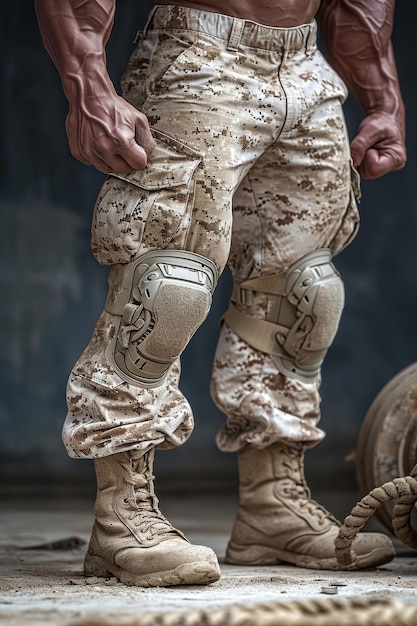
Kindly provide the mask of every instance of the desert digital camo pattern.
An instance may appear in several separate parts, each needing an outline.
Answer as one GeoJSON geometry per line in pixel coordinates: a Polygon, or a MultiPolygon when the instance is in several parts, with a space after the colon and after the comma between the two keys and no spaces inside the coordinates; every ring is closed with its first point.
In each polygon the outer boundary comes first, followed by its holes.
{"type": "Polygon", "coordinates": [[[92,340],[73,369],[67,385],[67,395],[68,413],[63,430],[63,439],[71,456],[80,457],[99,457],[126,451],[133,447],[145,452],[157,445],[162,448],[170,448],[180,445],[186,441],[193,428],[193,416],[189,404],[178,388],[180,369],[179,360],[172,366],[166,380],[162,386],[155,389],[143,389],[125,382],[112,369],[105,355],[105,348],[115,330],[115,317],[104,311],[101,315],[93,334],[92,340]]]}
{"type": "MultiPolygon", "coordinates": [[[[316,23],[290,29],[270,28],[219,14],[174,6],[156,7],[121,80],[125,98],[147,115],[157,144],[146,168],[124,176],[110,175],[103,184],[96,204],[92,227],[92,250],[100,264],[125,264],[154,249],[189,250],[212,260],[220,273],[227,263],[236,281],[282,272],[303,255],[320,248],[330,248],[335,255],[353,239],[358,222],[347,135],[341,105],[347,94],[345,85],[316,48],[316,23]]],[[[68,414],[64,427],[64,441],[72,457],[99,457],[134,448],[145,451],[154,446],[171,447],[185,442],[193,426],[190,407],[178,389],[179,364],[175,364],[164,385],[146,390],[125,381],[112,370],[104,352],[115,331],[117,318],[105,311],[101,316],[91,342],[74,367],[68,385],[68,414]]],[[[267,355],[254,351],[223,324],[213,372],[212,398],[229,417],[217,440],[222,450],[237,450],[249,442],[261,448],[279,440],[318,442],[324,434],[316,427],[319,419],[318,383],[303,383],[280,375],[267,355]]],[[[249,316],[264,318],[270,302],[265,294],[256,294],[253,304],[245,309],[249,316]]]]}

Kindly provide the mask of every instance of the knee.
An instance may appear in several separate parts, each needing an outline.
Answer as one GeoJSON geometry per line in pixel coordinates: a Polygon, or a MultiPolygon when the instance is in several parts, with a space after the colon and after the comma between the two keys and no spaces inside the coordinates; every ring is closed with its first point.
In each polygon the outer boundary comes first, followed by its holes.
{"type": "Polygon", "coordinates": [[[115,266],[112,270],[109,281],[110,285],[109,295],[106,305],[107,311],[118,317],[119,321],[115,336],[108,347],[106,355],[122,379],[139,386],[152,387],[161,385],[171,365],[183,351],[194,333],[205,319],[211,306],[212,296],[217,280],[217,270],[210,260],[194,253],[174,250],[157,250],[145,254],[129,265],[115,266]]]}
{"type": "Polygon", "coordinates": [[[339,274],[331,262],[331,252],[325,248],[305,255],[280,274],[250,279],[240,284],[234,291],[242,300],[241,304],[253,300],[257,292],[268,296],[269,304],[266,320],[260,320],[249,316],[232,305],[225,315],[225,320],[232,329],[250,345],[270,355],[277,368],[282,374],[299,379],[305,382],[312,382],[318,378],[325,355],[333,340],[337,330],[344,303],[344,289],[339,274]],[[252,291],[252,297],[247,294],[252,291]]]}

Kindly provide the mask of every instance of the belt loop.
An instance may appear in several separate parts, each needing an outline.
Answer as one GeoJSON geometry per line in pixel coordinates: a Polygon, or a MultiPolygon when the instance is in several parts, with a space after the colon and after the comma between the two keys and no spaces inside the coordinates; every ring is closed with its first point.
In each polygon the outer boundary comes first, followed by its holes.
{"type": "Polygon", "coordinates": [[[244,19],[234,18],[228,41],[227,49],[234,51],[238,50],[239,45],[244,29],[245,23],[244,19]]]}
{"type": "Polygon", "coordinates": [[[306,52],[307,56],[313,53],[315,50],[317,43],[317,30],[316,21],[314,20],[310,23],[306,41],[306,52]]]}

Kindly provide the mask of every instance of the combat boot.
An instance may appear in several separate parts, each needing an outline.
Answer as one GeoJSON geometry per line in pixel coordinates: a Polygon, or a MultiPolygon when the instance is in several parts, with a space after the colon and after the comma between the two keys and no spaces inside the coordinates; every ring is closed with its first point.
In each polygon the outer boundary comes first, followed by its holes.
{"type": "Polygon", "coordinates": [[[152,470],[154,454],[153,449],[140,458],[135,458],[133,452],[121,453],[94,460],[97,480],[97,496],[95,506],[95,521],[83,569],[87,576],[109,577],[113,575],[125,584],[145,587],[190,584],[204,584],[219,580],[220,572],[216,556],[210,548],[192,545],[179,530],[175,529],[159,510],[159,503],[154,491],[152,470]]]}
{"type": "Polygon", "coordinates": [[[386,535],[378,533],[360,533],[352,544],[356,557],[351,565],[345,568],[336,563],[334,542],[341,524],[332,514],[312,499],[304,477],[304,445],[287,446],[279,442],[263,449],[247,446],[238,453],[240,483],[239,492],[239,508],[227,550],[226,559],[227,563],[253,565],[288,563],[301,567],[315,569],[360,569],[378,566],[391,560],[395,555],[394,545],[386,535]]]}

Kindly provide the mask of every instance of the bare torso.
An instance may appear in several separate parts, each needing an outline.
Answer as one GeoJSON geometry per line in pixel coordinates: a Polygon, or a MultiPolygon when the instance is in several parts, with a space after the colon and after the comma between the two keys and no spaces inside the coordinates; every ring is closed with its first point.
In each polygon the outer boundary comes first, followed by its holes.
{"type": "Polygon", "coordinates": [[[320,5],[320,0],[196,0],[192,1],[184,0],[155,0],[155,4],[161,4],[178,5],[226,14],[248,20],[275,27],[293,27],[302,24],[309,23],[315,16],[320,5]]]}

